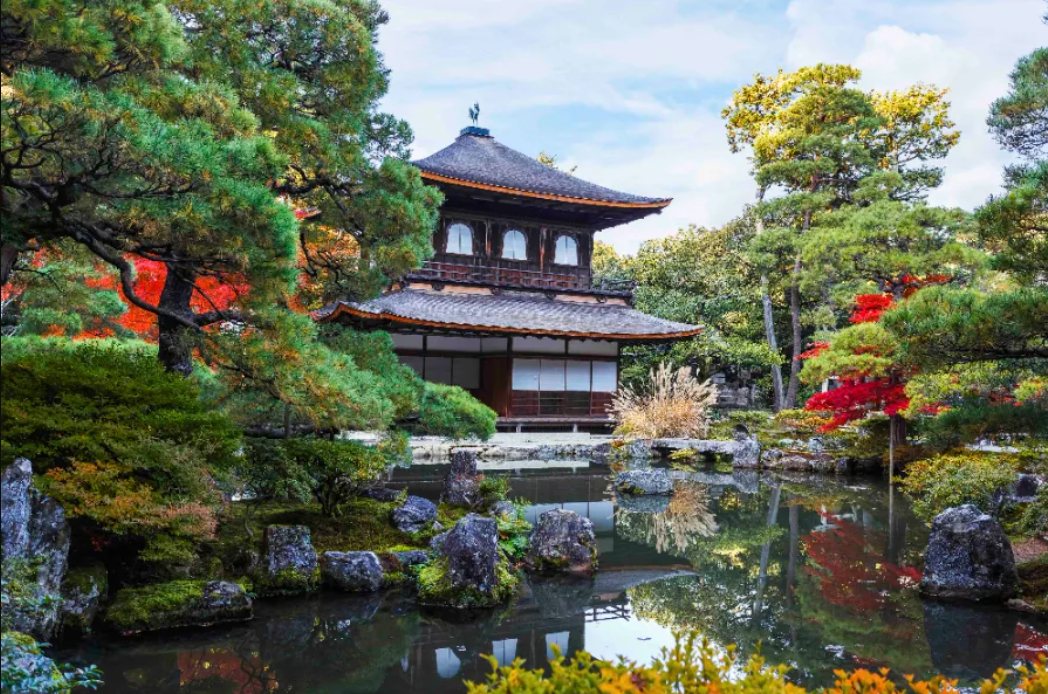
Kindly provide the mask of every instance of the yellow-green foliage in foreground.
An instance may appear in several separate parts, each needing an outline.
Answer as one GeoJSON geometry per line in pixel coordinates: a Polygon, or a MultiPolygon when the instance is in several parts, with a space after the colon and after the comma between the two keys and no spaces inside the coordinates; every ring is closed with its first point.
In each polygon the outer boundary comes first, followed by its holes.
{"type": "MultiPolygon", "coordinates": [[[[615,663],[598,660],[582,651],[569,661],[559,657],[551,663],[551,672],[547,675],[541,670],[525,670],[520,659],[510,666],[499,668],[494,658],[490,658],[495,670],[486,684],[467,683],[468,694],[809,694],[808,690],[786,682],[786,666],[768,667],[762,658],[754,655],[733,678],[728,678],[736,659],[733,648],[726,653],[719,652],[708,640],[692,635],[678,636],[673,649],[663,649],[662,656],[649,666],[641,666],[624,658],[615,663]]],[[[876,673],[865,670],[850,672],[836,671],[837,681],[829,688],[818,690],[818,694],[959,694],[956,682],[940,678],[923,683],[909,678],[895,679],[886,669],[876,673]]],[[[1020,669],[1014,672],[1004,671],[982,685],[980,694],[1048,694],[1048,659],[1044,659],[1032,669],[1020,669]]]]}

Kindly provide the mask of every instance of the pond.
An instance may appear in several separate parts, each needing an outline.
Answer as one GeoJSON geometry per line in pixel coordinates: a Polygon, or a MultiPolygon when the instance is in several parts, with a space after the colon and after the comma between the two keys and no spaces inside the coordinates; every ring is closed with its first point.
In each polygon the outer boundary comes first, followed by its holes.
{"type": "MultiPolygon", "coordinates": [[[[914,518],[904,498],[878,479],[773,478],[708,469],[676,473],[678,493],[669,501],[619,505],[610,492],[609,469],[580,463],[562,466],[524,462],[499,464],[497,473],[509,476],[513,496],[527,499],[531,521],[550,508],[566,508],[592,519],[598,540],[601,570],[593,581],[531,581],[510,608],[465,619],[420,612],[407,594],[394,592],[365,598],[325,594],[311,598],[257,603],[255,621],[242,625],[125,640],[95,637],[62,657],[99,664],[105,675],[104,693],[196,694],[464,692],[463,679],[482,680],[491,669],[485,655],[505,664],[521,657],[531,667],[545,666],[556,647],[569,654],[583,648],[604,659],[623,654],[644,663],[673,641],[673,629],[698,629],[719,646],[736,643],[745,658],[758,649],[770,662],[790,665],[793,682],[810,687],[828,685],[836,668],[883,667],[924,677],[940,673],[969,682],[1048,650],[1048,625],[1010,611],[922,602],[916,591],[928,529],[914,518]]],[[[397,470],[390,483],[434,499],[445,468],[439,465],[397,470]]]]}

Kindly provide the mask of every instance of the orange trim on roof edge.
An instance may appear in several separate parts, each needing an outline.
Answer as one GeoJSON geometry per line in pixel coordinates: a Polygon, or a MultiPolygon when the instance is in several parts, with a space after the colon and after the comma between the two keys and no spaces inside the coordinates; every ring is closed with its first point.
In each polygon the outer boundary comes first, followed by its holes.
{"type": "Polygon", "coordinates": [[[458,178],[436,174],[419,169],[422,177],[436,181],[457,185],[491,191],[549,200],[604,207],[630,208],[637,209],[659,209],[664,208],[672,202],[672,198],[649,203],[636,203],[616,202],[541,193],[514,188],[489,184],[485,184],[458,178]]]}
{"type": "Polygon", "coordinates": [[[316,320],[323,323],[332,321],[344,314],[375,320],[386,320],[425,327],[446,328],[468,331],[484,331],[545,336],[591,338],[622,341],[635,340],[657,340],[692,337],[704,332],[704,328],[698,327],[692,330],[675,333],[651,334],[612,334],[575,332],[551,330],[472,325],[413,319],[386,313],[375,314],[350,307],[343,303],[339,303],[335,310],[325,317],[316,320]]]}

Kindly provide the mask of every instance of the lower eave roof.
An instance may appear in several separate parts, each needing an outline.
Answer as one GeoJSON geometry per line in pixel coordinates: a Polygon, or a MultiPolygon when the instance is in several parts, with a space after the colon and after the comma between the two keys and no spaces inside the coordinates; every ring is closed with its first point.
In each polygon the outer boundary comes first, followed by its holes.
{"type": "Polygon", "coordinates": [[[508,292],[496,295],[481,295],[401,289],[363,303],[338,302],[316,313],[316,320],[327,322],[340,320],[408,329],[479,333],[493,335],[517,335],[610,340],[626,342],[659,342],[692,337],[702,332],[702,327],[660,319],[624,305],[553,300],[540,293],[508,292]]]}

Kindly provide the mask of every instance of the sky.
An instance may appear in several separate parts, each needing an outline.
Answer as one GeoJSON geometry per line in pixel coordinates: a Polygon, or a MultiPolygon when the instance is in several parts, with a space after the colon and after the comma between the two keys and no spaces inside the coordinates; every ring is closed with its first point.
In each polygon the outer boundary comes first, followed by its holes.
{"type": "Polygon", "coordinates": [[[384,0],[391,21],[380,31],[379,46],[393,75],[383,108],[410,123],[415,132],[414,157],[424,157],[450,144],[468,121],[468,107],[480,102],[480,124],[505,145],[534,156],[544,149],[585,180],[636,194],[675,199],[661,215],[603,232],[599,238],[626,253],[634,253],[643,241],[668,235],[690,224],[715,227],[734,218],[755,195],[746,155],[730,153],[720,113],[737,87],[750,81],[754,73],[774,73],[820,62],[848,63],[864,71],[860,87],[880,90],[901,89],[918,82],[950,88],[951,113],[963,136],[945,162],[945,183],[929,197],[933,204],[973,209],[1000,189],[1002,168],[1010,161],[986,131],[988,105],[1008,89],[1008,75],[1018,58],[1048,43],[1045,0],[384,0]]]}

